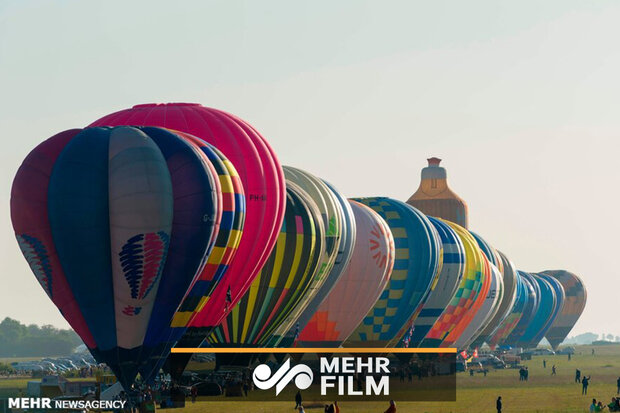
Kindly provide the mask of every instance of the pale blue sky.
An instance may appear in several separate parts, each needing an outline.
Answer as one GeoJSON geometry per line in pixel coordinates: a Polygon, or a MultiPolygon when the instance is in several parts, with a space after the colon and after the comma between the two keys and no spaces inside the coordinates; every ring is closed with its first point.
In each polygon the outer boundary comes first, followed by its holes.
{"type": "Polygon", "coordinates": [[[0,202],[0,314],[28,322],[66,325],[31,274],[15,242],[9,218],[9,186],[22,159],[36,144],[60,130],[83,126],[104,114],[139,103],[190,100],[236,113],[258,128],[275,148],[282,163],[304,168],[334,183],[347,196],[386,195],[405,200],[419,185],[419,172],[430,155],[442,157],[453,189],[469,202],[471,227],[527,271],[564,268],[582,274],[589,290],[589,304],[573,334],[587,331],[620,333],[615,317],[620,278],[616,260],[619,246],[618,189],[620,60],[620,3],[612,1],[453,1],[449,2],[407,1],[220,2],[196,1],[50,1],[0,0],[0,202]]]}

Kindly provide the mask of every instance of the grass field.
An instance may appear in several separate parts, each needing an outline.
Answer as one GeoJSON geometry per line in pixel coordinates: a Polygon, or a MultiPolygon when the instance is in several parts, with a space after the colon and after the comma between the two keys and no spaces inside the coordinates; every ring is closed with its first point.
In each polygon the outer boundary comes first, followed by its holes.
{"type": "MultiPolygon", "coordinates": [[[[587,346],[576,347],[577,352],[569,362],[566,356],[537,356],[525,362],[530,372],[528,382],[519,382],[517,370],[493,370],[485,377],[481,374],[471,377],[467,374],[459,373],[457,377],[457,402],[414,403],[397,402],[397,412],[460,413],[474,413],[495,412],[495,401],[498,395],[502,396],[505,412],[587,412],[592,398],[601,399],[606,405],[616,393],[616,381],[620,374],[620,345],[591,347],[587,346]],[[592,378],[587,397],[581,395],[581,386],[573,382],[576,367],[592,378]],[[557,376],[551,376],[551,367],[554,363],[557,368],[557,376]],[[543,368],[542,362],[543,358],[547,360],[547,369],[543,368]],[[595,348],[596,354],[591,356],[591,348],[595,348]]],[[[214,401],[199,401],[194,404],[188,403],[185,409],[170,410],[170,413],[197,413],[201,412],[216,413],[276,413],[293,412],[294,402],[279,402],[227,401],[223,398],[213,398],[214,401]]],[[[339,402],[342,413],[380,413],[386,411],[387,403],[361,402],[339,402]]],[[[0,379],[0,397],[26,388],[26,379],[0,379]]],[[[306,412],[322,412],[323,408],[320,404],[305,400],[306,412]]]]}

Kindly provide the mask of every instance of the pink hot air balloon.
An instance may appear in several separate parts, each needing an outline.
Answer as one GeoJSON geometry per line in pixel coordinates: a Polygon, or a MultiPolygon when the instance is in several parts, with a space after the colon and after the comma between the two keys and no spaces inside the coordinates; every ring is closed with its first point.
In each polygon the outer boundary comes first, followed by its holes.
{"type": "Polygon", "coordinates": [[[391,231],[381,216],[370,208],[355,201],[349,201],[355,217],[356,231],[356,238],[352,256],[349,264],[332,289],[301,333],[298,340],[299,345],[307,347],[337,347],[352,333],[376,302],[388,283],[394,263],[394,241],[391,231]]]}
{"type": "Polygon", "coordinates": [[[208,301],[192,322],[191,326],[204,328],[205,335],[212,328],[217,326],[247,290],[267,259],[276,241],[283,220],[285,204],[285,182],[281,166],[272,149],[263,137],[250,125],[236,116],[216,109],[204,107],[198,104],[178,103],[169,104],[150,104],[140,105],[108,115],[94,122],[92,126],[138,125],[159,126],[192,134],[213,145],[223,153],[237,169],[244,188],[247,202],[244,232],[234,259],[208,301]]]}

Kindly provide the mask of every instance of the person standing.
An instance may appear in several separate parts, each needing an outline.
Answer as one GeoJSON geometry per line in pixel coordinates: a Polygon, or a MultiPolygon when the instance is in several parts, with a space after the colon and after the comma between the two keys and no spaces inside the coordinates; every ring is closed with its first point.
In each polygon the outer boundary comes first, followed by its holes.
{"type": "Polygon", "coordinates": [[[543,359],[543,368],[547,369],[546,368],[546,359],[543,359]]]}
{"type": "Polygon", "coordinates": [[[568,361],[571,361],[571,354],[569,351],[568,356],[568,361]]]}
{"type": "Polygon", "coordinates": [[[192,386],[190,391],[191,397],[192,404],[196,402],[197,394],[197,388],[196,386],[192,386]]]}
{"type": "Polygon", "coordinates": [[[587,395],[587,390],[589,385],[590,377],[591,376],[586,377],[585,375],[582,380],[582,395],[587,395]]]}
{"type": "Polygon", "coordinates": [[[575,376],[575,383],[581,383],[581,373],[579,369],[576,369],[575,376]]]}
{"type": "Polygon", "coordinates": [[[497,413],[502,413],[502,398],[503,397],[499,396],[496,402],[496,405],[497,413]]]}
{"type": "Polygon", "coordinates": [[[554,376],[556,375],[556,367],[554,364],[552,367],[552,371],[551,375],[554,376]]]}
{"type": "Polygon", "coordinates": [[[303,407],[302,406],[302,396],[300,391],[298,389],[297,395],[296,393],[295,400],[296,404],[295,409],[303,407]]]}

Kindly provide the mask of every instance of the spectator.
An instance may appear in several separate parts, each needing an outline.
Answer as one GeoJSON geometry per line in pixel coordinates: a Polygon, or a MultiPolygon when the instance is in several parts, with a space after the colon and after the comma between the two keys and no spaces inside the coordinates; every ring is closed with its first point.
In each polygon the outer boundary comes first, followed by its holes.
{"type": "Polygon", "coordinates": [[[502,400],[501,396],[499,396],[496,402],[496,405],[497,413],[502,413],[502,400]]]}
{"type": "Polygon", "coordinates": [[[295,408],[302,407],[302,396],[300,391],[298,391],[295,397],[295,400],[296,404],[295,408]]]}
{"type": "Polygon", "coordinates": [[[582,395],[587,395],[587,388],[588,388],[591,376],[586,377],[585,375],[582,380],[582,395]]]}

